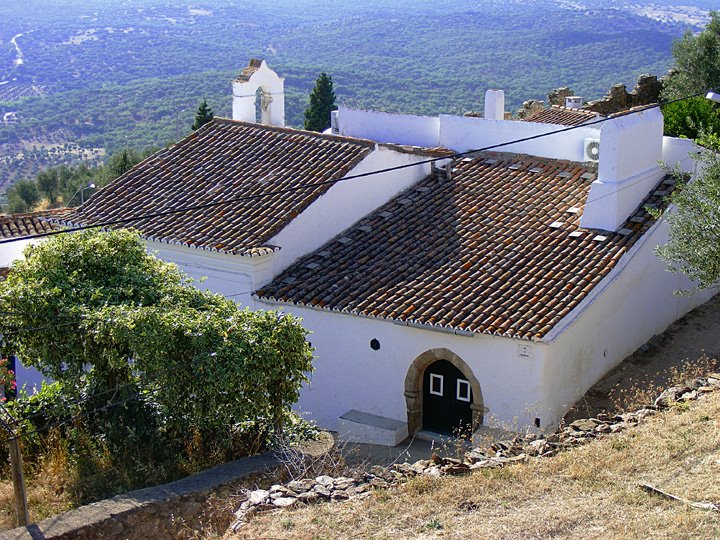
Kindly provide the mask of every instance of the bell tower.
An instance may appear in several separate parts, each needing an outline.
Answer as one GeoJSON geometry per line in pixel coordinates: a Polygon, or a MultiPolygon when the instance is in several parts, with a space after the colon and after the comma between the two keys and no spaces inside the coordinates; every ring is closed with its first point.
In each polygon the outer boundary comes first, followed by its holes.
{"type": "Polygon", "coordinates": [[[264,124],[283,127],[285,123],[284,98],[284,79],[278,76],[274,71],[269,68],[264,60],[256,59],[251,59],[249,64],[233,82],[233,119],[246,122],[256,122],[257,115],[256,100],[259,91],[260,97],[260,122],[264,124]]]}

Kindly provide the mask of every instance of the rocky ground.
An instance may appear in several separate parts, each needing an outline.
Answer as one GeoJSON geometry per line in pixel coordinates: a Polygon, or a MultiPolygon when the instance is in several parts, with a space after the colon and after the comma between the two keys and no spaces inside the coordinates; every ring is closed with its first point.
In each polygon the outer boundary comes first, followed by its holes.
{"type": "Polygon", "coordinates": [[[443,457],[433,454],[429,460],[419,460],[414,463],[398,463],[388,467],[374,466],[358,477],[334,477],[327,475],[293,480],[283,485],[277,484],[267,489],[248,491],[241,497],[243,501],[235,513],[236,519],[230,528],[231,532],[239,532],[254,515],[308,504],[329,503],[369,497],[375,489],[386,489],[417,476],[439,477],[449,475],[465,475],[481,469],[498,468],[520,462],[526,462],[532,458],[546,458],[596,439],[614,435],[636,426],[645,419],[677,405],[687,404],[715,391],[720,391],[720,374],[711,372],[708,376],[696,378],[686,384],[671,387],[662,392],[654,401],[634,412],[612,415],[603,413],[591,418],[578,419],[567,425],[562,425],[552,434],[535,434],[519,435],[509,440],[498,441],[486,448],[476,448],[465,454],[461,459],[443,457]]]}

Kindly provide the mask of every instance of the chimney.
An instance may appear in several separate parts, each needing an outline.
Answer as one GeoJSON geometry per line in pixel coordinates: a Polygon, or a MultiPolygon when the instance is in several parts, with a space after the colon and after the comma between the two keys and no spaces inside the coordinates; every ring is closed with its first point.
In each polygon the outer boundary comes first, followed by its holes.
{"type": "Polygon", "coordinates": [[[565,99],[565,108],[570,109],[581,109],[583,106],[583,97],[579,96],[567,96],[565,99]]]}
{"type": "Polygon", "coordinates": [[[285,123],[284,104],[285,99],[284,92],[284,79],[279,77],[274,71],[269,68],[264,60],[256,59],[251,59],[248,65],[232,83],[233,93],[233,120],[255,123],[257,118],[256,99],[258,92],[260,96],[260,123],[283,127],[285,123]]]}
{"type": "Polygon", "coordinates": [[[485,97],[484,118],[490,120],[503,120],[505,115],[504,114],[505,105],[504,92],[503,90],[487,90],[485,97]]]}
{"type": "Polygon", "coordinates": [[[598,177],[591,186],[580,223],[582,227],[612,231],[617,231],[639,206],[647,195],[667,173],[659,166],[663,149],[663,117],[659,109],[650,109],[636,113],[614,117],[603,124],[600,133],[598,172],[598,177]]]}

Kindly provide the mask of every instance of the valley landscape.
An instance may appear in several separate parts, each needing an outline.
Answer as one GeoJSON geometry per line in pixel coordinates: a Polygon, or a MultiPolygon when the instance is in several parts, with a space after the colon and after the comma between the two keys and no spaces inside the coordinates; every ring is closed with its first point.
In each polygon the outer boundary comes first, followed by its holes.
{"type": "Polygon", "coordinates": [[[0,5],[0,311],[0,465],[0,538],[634,538],[708,538],[720,536],[720,295],[720,12],[715,0],[633,2],[624,0],[390,0],[364,3],[343,0],[10,0],[0,5]]]}
{"type": "Polygon", "coordinates": [[[413,0],[393,0],[379,4],[342,0],[270,2],[226,0],[200,2],[140,0],[78,2],[70,0],[29,0],[20,10],[14,0],[0,7],[0,192],[19,179],[29,179],[47,166],[82,161],[94,165],[122,148],[160,147],[187,134],[199,101],[205,97],[218,116],[230,116],[230,82],[253,56],[263,58],[286,79],[286,109],[288,125],[300,127],[309,92],[321,70],[333,75],[339,103],[349,106],[419,114],[458,113],[481,110],[485,89],[498,87],[506,91],[509,111],[515,111],[526,99],[543,99],[551,89],[566,85],[587,99],[599,98],[615,83],[626,83],[630,89],[640,73],[664,74],[671,63],[671,42],[686,31],[698,31],[707,20],[712,2],[700,0],[681,6],[662,1],[643,5],[626,2],[515,1],[511,2],[446,0],[430,3],[413,0]]]}

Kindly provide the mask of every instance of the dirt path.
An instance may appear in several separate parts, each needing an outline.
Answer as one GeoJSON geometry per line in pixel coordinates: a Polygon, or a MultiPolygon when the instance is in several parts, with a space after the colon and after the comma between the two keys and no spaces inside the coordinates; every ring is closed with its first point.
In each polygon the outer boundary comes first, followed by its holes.
{"type": "Polygon", "coordinates": [[[680,370],[692,369],[692,365],[717,364],[717,360],[720,356],[720,293],[708,302],[690,312],[670,326],[665,332],[654,337],[594,385],[566,416],[568,420],[595,415],[602,410],[614,410],[614,403],[612,398],[618,396],[622,390],[629,391],[635,385],[667,386],[672,376],[673,367],[680,370]],[[707,361],[697,361],[705,357],[707,361]]]}

